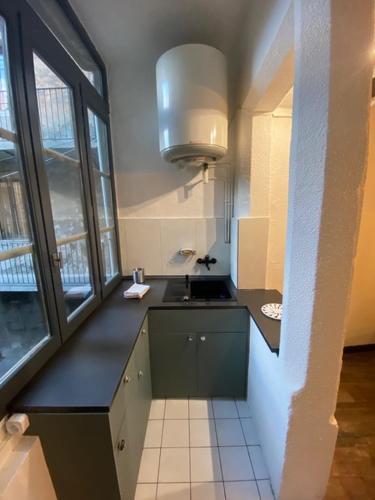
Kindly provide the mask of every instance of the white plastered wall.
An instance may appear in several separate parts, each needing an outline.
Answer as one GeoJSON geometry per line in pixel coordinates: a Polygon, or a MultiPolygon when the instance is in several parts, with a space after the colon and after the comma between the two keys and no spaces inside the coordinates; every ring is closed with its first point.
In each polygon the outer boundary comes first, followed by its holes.
{"type": "Polygon", "coordinates": [[[284,292],[284,313],[279,357],[270,352],[256,326],[252,322],[249,374],[249,397],[276,497],[284,500],[324,499],[337,435],[337,426],[334,417],[344,341],[344,323],[350,288],[359,221],[366,160],[371,72],[370,52],[373,24],[373,4],[371,0],[360,2],[354,10],[351,0],[317,0],[313,2],[295,2],[295,72],[292,145],[290,166],[288,224],[284,292]]]}
{"type": "Polygon", "coordinates": [[[373,304],[375,293],[375,282],[374,278],[375,274],[375,106],[371,106],[370,118],[369,151],[367,173],[365,185],[360,227],[354,270],[350,301],[350,306],[347,320],[345,345],[353,345],[370,344],[375,343],[375,309],[373,304]]]}

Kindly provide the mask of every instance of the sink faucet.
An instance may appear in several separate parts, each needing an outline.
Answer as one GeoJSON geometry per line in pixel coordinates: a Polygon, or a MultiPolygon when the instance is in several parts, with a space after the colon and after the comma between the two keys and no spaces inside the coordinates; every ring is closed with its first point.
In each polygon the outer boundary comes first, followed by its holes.
{"type": "Polygon", "coordinates": [[[204,257],[204,259],[200,258],[197,259],[197,263],[200,264],[204,265],[206,266],[209,271],[210,269],[210,264],[214,264],[218,261],[217,260],[216,258],[210,258],[209,254],[204,257]]]}

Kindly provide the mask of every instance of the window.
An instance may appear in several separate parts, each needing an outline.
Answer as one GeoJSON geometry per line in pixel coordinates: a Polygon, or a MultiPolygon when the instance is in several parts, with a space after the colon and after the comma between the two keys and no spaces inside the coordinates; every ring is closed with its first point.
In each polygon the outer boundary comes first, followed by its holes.
{"type": "Polygon", "coordinates": [[[93,111],[89,109],[88,114],[91,168],[93,169],[95,186],[96,198],[102,255],[102,265],[104,270],[105,282],[108,283],[112,278],[118,274],[118,261],[116,248],[117,246],[116,242],[115,223],[112,193],[111,176],[109,166],[108,139],[107,134],[107,126],[93,111]]]}
{"type": "Polygon", "coordinates": [[[28,0],[28,2],[34,10],[40,17],[47,27],[73,59],[84,75],[100,94],[102,94],[103,86],[101,71],[89,51],[84,44],[81,38],[72,25],[65,13],[56,0],[28,0]]]}
{"type": "Polygon", "coordinates": [[[69,10],[69,20],[60,6],[65,0],[43,2],[39,0],[14,0],[0,3],[0,419],[5,414],[6,405],[92,312],[121,279],[117,248],[117,228],[108,125],[109,113],[103,85],[103,67],[99,57],[90,44],[86,47],[81,36],[74,28],[78,22],[69,10]]]}
{"type": "Polygon", "coordinates": [[[73,101],[71,89],[35,52],[33,58],[39,117],[40,135],[42,142],[44,165],[47,176],[57,250],[56,254],[53,258],[55,263],[60,269],[61,279],[64,295],[66,314],[68,319],[72,317],[73,313],[93,295],[91,260],[89,251],[87,222],[84,207],[84,199],[80,155],[78,150],[73,101]]]}
{"type": "Polygon", "coordinates": [[[39,272],[39,268],[30,221],[30,212],[25,192],[25,182],[22,162],[19,151],[18,136],[15,126],[13,100],[9,76],[9,63],[8,59],[6,25],[4,19],[0,16],[0,76],[1,80],[0,109],[0,386],[4,385],[8,378],[30,359],[48,340],[50,336],[39,272]]]}

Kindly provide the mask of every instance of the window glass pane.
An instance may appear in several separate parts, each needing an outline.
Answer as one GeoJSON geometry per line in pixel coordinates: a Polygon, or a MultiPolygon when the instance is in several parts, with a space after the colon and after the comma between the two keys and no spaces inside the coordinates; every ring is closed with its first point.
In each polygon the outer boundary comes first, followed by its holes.
{"type": "Polygon", "coordinates": [[[84,208],[84,199],[80,157],[77,142],[72,91],[70,87],[54,73],[55,72],[34,53],[34,67],[44,161],[48,182],[58,254],[55,261],[60,269],[67,315],[68,317],[93,295],[92,276],[89,251],[86,215],[84,208]]]}
{"type": "Polygon", "coordinates": [[[79,67],[86,77],[102,96],[102,79],[101,70],[94,61],[89,51],[62,9],[55,0],[27,0],[31,6],[52,33],[57,39],[79,67]]]}
{"type": "Polygon", "coordinates": [[[89,132],[90,138],[90,151],[91,167],[94,171],[97,208],[101,238],[103,267],[105,272],[105,278],[106,282],[110,281],[114,276],[118,274],[118,260],[116,248],[116,235],[114,229],[114,218],[110,171],[109,164],[107,126],[95,113],[88,109],[89,132]]]}
{"type": "Polygon", "coordinates": [[[49,332],[43,298],[40,287],[40,281],[31,228],[29,221],[29,211],[24,189],[23,170],[18,148],[10,83],[5,21],[0,16],[0,386],[19,367],[32,356],[35,351],[48,340],[49,332]]]}

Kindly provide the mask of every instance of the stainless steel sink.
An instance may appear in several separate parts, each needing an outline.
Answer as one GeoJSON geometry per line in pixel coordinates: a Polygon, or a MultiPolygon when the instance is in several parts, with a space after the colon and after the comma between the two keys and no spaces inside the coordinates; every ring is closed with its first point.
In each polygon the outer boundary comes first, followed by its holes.
{"type": "Polygon", "coordinates": [[[187,277],[184,279],[169,279],[163,301],[166,302],[195,301],[223,301],[234,300],[224,279],[190,279],[187,277]]]}

